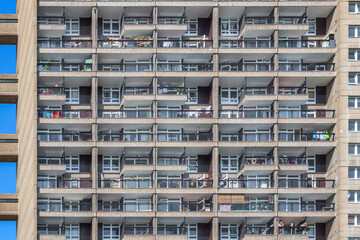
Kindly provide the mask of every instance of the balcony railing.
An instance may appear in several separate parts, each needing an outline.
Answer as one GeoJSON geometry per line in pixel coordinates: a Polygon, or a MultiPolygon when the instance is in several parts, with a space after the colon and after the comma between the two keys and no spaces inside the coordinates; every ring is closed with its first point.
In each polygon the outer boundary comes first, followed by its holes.
{"type": "Polygon", "coordinates": [[[49,62],[47,63],[38,63],[38,71],[53,71],[57,72],[64,71],[71,71],[75,72],[84,71],[92,71],[92,64],[88,63],[59,63],[49,62]]]}
{"type": "Polygon", "coordinates": [[[185,165],[185,157],[158,157],[158,165],[185,165]]]}
{"type": "Polygon", "coordinates": [[[212,110],[162,110],[158,109],[158,118],[211,118],[213,113],[212,110]]]}
{"type": "Polygon", "coordinates": [[[279,133],[279,141],[335,141],[335,134],[333,133],[320,133],[315,131],[314,133],[279,133]]]}
{"type": "Polygon", "coordinates": [[[120,211],[129,212],[150,211],[152,211],[153,210],[152,203],[148,202],[141,203],[123,202],[112,202],[111,204],[103,203],[98,203],[98,211],[106,212],[107,211],[112,212],[116,212],[120,211]]]}
{"type": "Polygon", "coordinates": [[[211,180],[207,180],[187,179],[173,179],[169,180],[163,179],[158,179],[158,188],[212,188],[213,184],[213,181],[211,180]]]}
{"type": "Polygon", "coordinates": [[[279,188],[334,188],[335,184],[335,180],[318,179],[314,180],[310,179],[301,180],[297,179],[279,179],[278,184],[279,182],[279,188]]]}
{"type": "Polygon", "coordinates": [[[335,71],[335,63],[285,63],[279,62],[279,71],[335,71]]]}
{"type": "Polygon", "coordinates": [[[101,118],[113,118],[117,119],[118,118],[151,118],[152,116],[152,110],[99,110],[98,113],[98,117],[101,118]]]}
{"type": "Polygon", "coordinates": [[[266,202],[242,203],[219,203],[218,206],[219,211],[236,212],[270,212],[274,211],[274,203],[270,201],[266,202]]]}
{"type": "Polygon", "coordinates": [[[280,95],[306,95],[307,93],[307,87],[279,87],[279,91],[278,89],[280,95]]]}
{"type": "Polygon", "coordinates": [[[220,179],[219,180],[219,188],[241,189],[244,188],[273,188],[274,186],[274,181],[272,180],[255,180],[251,179],[247,180],[229,179],[224,180],[220,179]]]}
{"type": "Polygon", "coordinates": [[[274,93],[274,87],[244,87],[239,90],[239,102],[247,95],[273,95],[274,93]]]}
{"type": "Polygon", "coordinates": [[[295,212],[304,212],[323,211],[334,211],[335,209],[335,204],[333,203],[318,202],[310,203],[282,203],[281,200],[278,204],[278,211],[295,212]]]}
{"type": "Polygon", "coordinates": [[[154,162],[153,161],[152,157],[146,156],[135,156],[133,157],[127,156],[123,158],[123,165],[150,165],[154,162]]]}
{"type": "Polygon", "coordinates": [[[265,40],[252,40],[248,39],[250,40],[219,40],[219,44],[220,48],[272,48],[273,46],[273,40],[269,39],[265,40]]]}
{"type": "Polygon", "coordinates": [[[98,71],[111,72],[137,72],[152,71],[152,63],[129,63],[121,64],[113,63],[115,64],[110,63],[108,64],[99,64],[98,67],[98,71]]]}
{"type": "Polygon", "coordinates": [[[143,16],[139,17],[124,17],[124,24],[127,25],[136,25],[140,24],[141,25],[152,24],[153,22],[153,17],[143,16]]]}
{"type": "Polygon", "coordinates": [[[153,182],[152,180],[146,180],[148,179],[140,180],[136,179],[130,180],[132,179],[127,180],[113,179],[107,179],[103,180],[99,179],[99,188],[116,188],[141,189],[145,189],[152,188],[153,182]]]}
{"type": "Polygon", "coordinates": [[[40,95],[64,95],[65,93],[65,87],[38,87],[37,92],[40,95]]]}
{"type": "Polygon", "coordinates": [[[303,165],[307,164],[307,157],[290,157],[292,156],[287,157],[279,156],[279,160],[278,160],[280,165],[303,165]]]}
{"type": "Polygon", "coordinates": [[[274,163],[274,157],[270,156],[245,156],[243,159],[244,164],[247,165],[273,165],[274,163]]]}
{"type": "Polygon", "coordinates": [[[245,235],[270,235],[274,234],[274,227],[258,227],[246,226],[244,231],[245,233],[245,235]]]}
{"type": "Polygon", "coordinates": [[[91,48],[92,46],[92,41],[90,40],[38,40],[37,43],[37,47],[40,48],[91,48]]]}
{"type": "Polygon", "coordinates": [[[331,43],[333,42],[329,40],[279,40],[279,47],[282,48],[331,48],[335,47],[335,44],[331,43]]]}
{"type": "Polygon", "coordinates": [[[185,141],[183,142],[192,141],[212,141],[213,139],[213,134],[211,133],[200,133],[188,134],[182,133],[184,134],[178,133],[158,133],[158,141],[167,142],[176,142],[185,141]]]}
{"type": "Polygon", "coordinates": [[[91,141],[92,139],[92,134],[90,133],[38,133],[38,141],[58,141],[56,142],[63,141],[69,142],[84,141],[91,141]]]}
{"type": "Polygon", "coordinates": [[[318,109],[320,110],[313,109],[315,110],[279,110],[278,113],[279,118],[334,118],[335,116],[335,110],[326,110],[318,109]]]}
{"type": "Polygon", "coordinates": [[[53,16],[39,16],[37,19],[37,23],[40,24],[47,24],[45,25],[54,24],[58,25],[62,24],[65,24],[65,17],[53,16]]]}
{"type": "Polygon", "coordinates": [[[185,19],[185,17],[167,17],[163,16],[165,17],[158,17],[158,24],[174,24],[178,25],[181,24],[185,24],[186,17],[185,19]]]}
{"type": "Polygon", "coordinates": [[[274,17],[270,16],[265,16],[263,17],[245,17],[245,24],[251,25],[266,24],[273,24],[274,22],[274,17]]]}
{"type": "Polygon", "coordinates": [[[91,118],[92,116],[92,111],[90,110],[38,110],[38,117],[41,118],[91,118]]]}
{"type": "Polygon", "coordinates": [[[158,225],[157,228],[157,235],[183,235],[187,234],[187,228],[184,226],[176,226],[172,225],[168,226],[158,225]]]}
{"type": "Polygon", "coordinates": [[[50,225],[42,226],[40,224],[37,228],[37,234],[40,235],[65,235],[65,226],[61,225],[57,225],[53,224],[55,225],[50,225]]]}
{"type": "Polygon", "coordinates": [[[279,19],[279,24],[288,24],[293,25],[306,24],[308,23],[307,18],[308,17],[291,17],[283,16],[285,17],[280,16],[279,19]]]}
{"type": "Polygon", "coordinates": [[[151,87],[125,87],[124,90],[124,94],[127,95],[141,95],[152,94],[153,92],[153,88],[151,87]]]}
{"type": "Polygon", "coordinates": [[[170,63],[172,64],[166,63],[159,63],[157,64],[158,68],[158,71],[162,71],[166,72],[170,71],[171,72],[195,72],[208,71],[212,71],[213,67],[213,65],[209,63],[170,63]]]}
{"type": "Polygon", "coordinates": [[[158,48],[212,48],[213,44],[213,41],[211,40],[158,40],[158,45],[157,43],[158,48]]]}
{"type": "Polygon", "coordinates": [[[46,156],[38,156],[38,164],[41,165],[58,165],[65,164],[65,157],[63,156],[56,157],[46,156]]]}
{"type": "Polygon", "coordinates": [[[134,142],[148,142],[153,140],[153,134],[151,133],[106,133],[99,133],[98,138],[99,136],[99,141],[108,142],[121,142],[125,141],[134,142]]]}
{"type": "Polygon", "coordinates": [[[153,46],[153,39],[149,38],[145,38],[141,40],[125,40],[121,39],[113,40],[98,40],[98,47],[101,48],[152,48],[153,46]]]}
{"type": "MultiPolygon", "coordinates": [[[[307,226],[303,226],[295,227],[288,226],[280,227],[280,225],[278,229],[279,235],[302,235],[307,236],[307,226]]],[[[326,238],[316,236],[316,239],[324,240],[328,238],[326,238]]]]}
{"type": "Polygon", "coordinates": [[[159,211],[174,212],[172,211],[179,212],[197,212],[212,211],[212,203],[199,203],[196,201],[182,202],[184,203],[176,202],[164,202],[158,201],[158,205],[157,206],[159,211]]]}
{"type": "Polygon", "coordinates": [[[92,180],[84,179],[74,179],[54,180],[45,180],[39,179],[37,180],[38,188],[91,188],[92,186],[92,180]]]}
{"type": "Polygon", "coordinates": [[[273,71],[273,64],[271,63],[220,63],[219,66],[220,71],[236,71],[234,72],[240,71],[245,72],[264,71],[273,71]]]}
{"type": "Polygon", "coordinates": [[[62,203],[58,203],[54,202],[44,203],[38,202],[37,205],[38,211],[60,212],[66,212],[71,211],[69,212],[88,211],[92,211],[92,204],[90,203],[81,203],[75,202],[67,203],[69,202],[62,203]]]}
{"type": "Polygon", "coordinates": [[[125,235],[152,235],[153,233],[153,227],[151,226],[127,226],[125,225],[123,229],[124,236],[125,235]]]}
{"type": "Polygon", "coordinates": [[[225,141],[230,142],[235,141],[254,142],[264,142],[273,141],[273,134],[271,133],[252,133],[234,134],[220,133],[220,141],[225,141]]]}
{"type": "Polygon", "coordinates": [[[220,110],[220,117],[229,119],[229,118],[233,119],[234,117],[235,119],[242,118],[240,119],[247,118],[272,118],[273,116],[273,110],[220,110]]]}
{"type": "Polygon", "coordinates": [[[161,95],[183,95],[187,93],[187,88],[183,87],[158,87],[158,94],[161,95]]]}

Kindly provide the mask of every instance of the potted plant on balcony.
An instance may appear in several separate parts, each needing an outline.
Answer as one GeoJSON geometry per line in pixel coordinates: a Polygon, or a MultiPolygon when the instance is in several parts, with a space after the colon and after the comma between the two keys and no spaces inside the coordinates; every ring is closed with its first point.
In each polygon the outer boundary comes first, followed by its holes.
{"type": "Polygon", "coordinates": [[[134,176],[131,176],[130,180],[133,181],[134,180],[134,176]]]}
{"type": "Polygon", "coordinates": [[[144,181],[145,179],[144,175],[143,177],[142,175],[141,180],[144,181]]]}
{"type": "Polygon", "coordinates": [[[176,89],[175,87],[175,90],[177,94],[178,95],[183,93],[184,91],[183,86],[184,88],[184,83],[180,83],[177,87],[176,89]]]}

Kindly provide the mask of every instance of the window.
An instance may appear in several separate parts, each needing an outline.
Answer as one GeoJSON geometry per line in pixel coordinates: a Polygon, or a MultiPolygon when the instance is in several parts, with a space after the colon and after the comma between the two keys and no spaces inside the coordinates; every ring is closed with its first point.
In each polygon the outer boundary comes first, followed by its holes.
{"type": "Polygon", "coordinates": [[[65,91],[66,95],[66,99],[65,103],[68,104],[79,104],[79,88],[66,88],[65,91]]]}
{"type": "Polygon", "coordinates": [[[179,198],[175,199],[159,199],[158,202],[158,211],[181,211],[181,199],[179,198]]]}
{"type": "Polygon", "coordinates": [[[360,215],[348,215],[348,226],[360,226],[360,215]]]}
{"type": "Polygon", "coordinates": [[[38,199],[37,202],[37,206],[38,210],[43,211],[61,211],[62,209],[62,202],[60,198],[58,199],[44,198],[46,199],[38,199]]]}
{"type": "Polygon", "coordinates": [[[306,159],[308,167],[308,171],[306,172],[316,172],[316,158],[313,156],[308,156],[306,159]]]}
{"type": "Polygon", "coordinates": [[[102,96],[103,98],[103,104],[116,104],[120,103],[120,89],[118,88],[103,88],[102,96]]]}
{"type": "Polygon", "coordinates": [[[351,203],[360,203],[360,191],[348,191],[348,202],[351,203]]]}
{"type": "Polygon", "coordinates": [[[65,35],[68,36],[79,36],[80,34],[80,28],[79,19],[67,19],[66,21],[65,19],[66,29],[65,35]]]}
{"type": "Polygon", "coordinates": [[[348,82],[350,85],[355,84],[360,84],[360,73],[350,72],[349,71],[348,82]]]}
{"type": "Polygon", "coordinates": [[[307,88],[308,98],[308,102],[307,100],[306,104],[316,104],[316,89],[311,87],[309,87],[307,88]]]}
{"type": "Polygon", "coordinates": [[[1,162],[0,165],[0,192],[1,194],[5,194],[16,193],[16,183],[17,177],[16,163],[14,162],[1,162]]]}
{"type": "Polygon", "coordinates": [[[351,179],[360,179],[360,167],[349,167],[348,172],[348,178],[351,179]]]}
{"type": "Polygon", "coordinates": [[[79,224],[69,224],[65,226],[65,231],[66,239],[69,240],[78,240],[80,239],[79,232],[79,224]]]}
{"type": "Polygon", "coordinates": [[[238,231],[239,229],[239,225],[235,224],[221,224],[220,240],[237,240],[239,239],[239,235],[238,231]]]}
{"type": "Polygon", "coordinates": [[[349,49],[349,51],[348,60],[353,61],[360,61],[360,49],[349,49]]]}
{"type": "Polygon", "coordinates": [[[349,120],[349,123],[348,128],[349,132],[360,132],[360,120],[349,120]]]}
{"type": "Polygon", "coordinates": [[[360,97],[349,97],[348,100],[348,107],[351,108],[360,108],[360,97]]]}
{"type": "Polygon", "coordinates": [[[197,36],[198,34],[198,19],[186,19],[185,22],[186,23],[188,28],[187,27],[187,32],[183,35],[188,36],[197,36]]]}
{"type": "Polygon", "coordinates": [[[308,19],[309,30],[304,34],[307,36],[315,36],[316,34],[316,20],[314,19],[308,19]]]}
{"type": "Polygon", "coordinates": [[[198,89],[196,88],[187,88],[187,99],[186,104],[198,104],[198,89]]]}
{"type": "Polygon", "coordinates": [[[123,206],[124,211],[130,212],[143,211],[151,211],[151,198],[138,198],[134,199],[124,199],[123,206]]]}
{"type": "Polygon", "coordinates": [[[103,240],[120,240],[120,225],[118,224],[103,224],[103,240]]]}
{"type": "Polygon", "coordinates": [[[350,25],[348,29],[348,34],[349,38],[359,38],[360,36],[360,25],[350,25]]]}
{"type": "Polygon", "coordinates": [[[238,104],[238,97],[239,89],[237,88],[221,88],[221,104],[238,104]]]}
{"type": "Polygon", "coordinates": [[[103,159],[103,172],[106,173],[116,173],[120,172],[120,157],[118,156],[104,156],[103,159]]]}
{"type": "Polygon", "coordinates": [[[187,167],[187,171],[185,172],[192,173],[197,173],[198,171],[198,160],[197,156],[187,156],[185,159],[185,160],[187,167]]]}
{"type": "Polygon", "coordinates": [[[359,14],[360,12],[360,2],[349,2],[349,13],[359,14]]]}
{"type": "Polygon", "coordinates": [[[106,36],[119,36],[120,34],[120,20],[118,19],[104,19],[103,22],[103,35],[106,36]]]}
{"type": "Polygon", "coordinates": [[[239,35],[239,20],[237,19],[221,19],[221,35],[224,36],[235,36],[239,35]]]}
{"type": "Polygon", "coordinates": [[[360,144],[349,144],[348,147],[348,154],[351,155],[360,155],[360,144]]]}
{"type": "Polygon", "coordinates": [[[238,157],[236,156],[221,156],[221,172],[224,173],[237,173],[238,171],[238,157]]]}
{"type": "Polygon", "coordinates": [[[79,165],[80,160],[79,162],[79,156],[67,156],[69,157],[65,157],[66,172],[78,173],[80,169],[79,170],[80,163],[79,165]]]}

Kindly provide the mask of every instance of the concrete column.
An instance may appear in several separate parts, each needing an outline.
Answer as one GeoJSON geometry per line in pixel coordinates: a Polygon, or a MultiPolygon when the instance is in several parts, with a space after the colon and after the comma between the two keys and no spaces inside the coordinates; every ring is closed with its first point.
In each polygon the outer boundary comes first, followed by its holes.
{"type": "Polygon", "coordinates": [[[275,123],[273,129],[273,135],[275,143],[277,140],[278,142],[278,125],[279,124],[275,123]]]}
{"type": "Polygon", "coordinates": [[[211,233],[212,239],[216,240],[219,239],[219,218],[216,217],[212,219],[212,231],[211,233]]]}
{"type": "Polygon", "coordinates": [[[158,222],[158,218],[154,217],[156,218],[153,218],[153,234],[156,235],[157,235],[157,228],[158,222]]]}
{"type": "Polygon", "coordinates": [[[96,212],[97,210],[98,212],[98,195],[96,194],[92,194],[92,211],[96,212]]]}
{"type": "Polygon", "coordinates": [[[158,14],[158,8],[156,5],[153,9],[153,24],[157,24],[158,14]]]}
{"type": "Polygon", "coordinates": [[[218,118],[219,116],[219,78],[215,77],[212,81],[212,102],[213,118],[218,118]]]}
{"type": "Polygon", "coordinates": [[[157,94],[158,92],[157,88],[158,90],[158,78],[156,77],[153,78],[152,86],[153,90],[153,94],[157,94]]]}
{"type": "Polygon", "coordinates": [[[218,188],[219,170],[219,148],[215,147],[212,151],[212,165],[211,163],[212,169],[213,187],[213,188],[217,189],[218,188]]]}
{"type": "Polygon", "coordinates": [[[214,7],[212,13],[212,37],[211,35],[213,42],[213,48],[218,48],[219,30],[219,9],[218,7],[214,7]]]}
{"type": "Polygon", "coordinates": [[[91,19],[92,17],[91,26],[91,31],[92,47],[95,48],[97,47],[98,35],[98,8],[96,7],[92,7],[92,12],[91,19]]]}
{"type": "Polygon", "coordinates": [[[153,101],[152,106],[153,110],[152,113],[152,117],[155,118],[157,117],[157,101],[153,101]]]}
{"type": "Polygon", "coordinates": [[[153,47],[156,48],[157,48],[157,37],[158,39],[157,35],[157,31],[154,30],[153,33],[153,47]]]}
{"type": "Polygon", "coordinates": [[[94,53],[96,54],[92,54],[92,70],[93,72],[98,70],[98,54],[94,53]]]}
{"type": "Polygon", "coordinates": [[[213,141],[218,141],[219,139],[219,135],[218,124],[213,124],[212,131],[213,137],[213,141]]]}
{"type": "Polygon", "coordinates": [[[213,54],[212,60],[213,64],[213,71],[216,72],[218,71],[219,67],[219,59],[218,54],[213,54]]]}
{"type": "Polygon", "coordinates": [[[275,30],[273,35],[273,39],[274,43],[273,41],[274,48],[278,48],[278,40],[279,36],[278,38],[279,35],[277,30],[275,30]]]}
{"type": "Polygon", "coordinates": [[[95,142],[97,141],[98,137],[98,126],[95,122],[95,124],[92,124],[92,141],[95,142]]]}
{"type": "Polygon", "coordinates": [[[158,148],[153,148],[152,156],[153,158],[153,165],[157,165],[158,152],[158,148]]]}
{"type": "Polygon", "coordinates": [[[279,68],[278,67],[279,63],[278,65],[279,55],[277,54],[278,53],[274,54],[273,61],[273,69],[274,71],[278,71],[279,68]]]}
{"type": "Polygon", "coordinates": [[[213,194],[212,197],[213,211],[216,212],[218,211],[218,194],[213,194]]]}
{"type": "Polygon", "coordinates": [[[153,141],[157,141],[157,132],[158,128],[157,124],[154,124],[153,127],[153,141]]]}
{"type": "Polygon", "coordinates": [[[157,71],[157,55],[155,54],[153,54],[153,59],[152,57],[153,65],[152,63],[153,69],[151,70],[156,71],[157,71]]]}
{"type": "Polygon", "coordinates": [[[92,148],[92,153],[91,164],[92,170],[91,168],[92,180],[92,188],[97,188],[98,186],[98,178],[99,180],[98,173],[99,173],[98,168],[98,148],[92,148]]]}
{"type": "Polygon", "coordinates": [[[97,118],[98,116],[98,78],[92,78],[91,89],[91,102],[92,114],[92,118],[97,118]]]}
{"type": "Polygon", "coordinates": [[[98,218],[94,217],[93,219],[92,217],[92,229],[91,236],[91,240],[98,240],[98,218]]]}
{"type": "Polygon", "coordinates": [[[279,9],[280,8],[276,7],[274,9],[274,23],[277,24],[278,24],[279,18],[279,9]]]}

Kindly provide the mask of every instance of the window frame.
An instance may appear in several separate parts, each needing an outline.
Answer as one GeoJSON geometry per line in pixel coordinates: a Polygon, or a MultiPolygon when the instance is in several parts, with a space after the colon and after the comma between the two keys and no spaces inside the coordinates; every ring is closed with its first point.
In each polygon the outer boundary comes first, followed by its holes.
{"type": "Polygon", "coordinates": [[[105,240],[120,240],[121,235],[121,231],[120,224],[103,224],[102,239],[105,240]],[[113,235],[113,230],[118,230],[119,235],[113,235]],[[111,234],[107,235],[105,233],[105,229],[108,229],[110,233],[111,234]]]}
{"type": "Polygon", "coordinates": [[[355,179],[360,179],[360,167],[348,167],[348,179],[353,179],[357,180],[355,179]],[[350,177],[350,172],[353,168],[354,173],[353,174],[354,177],[350,177]]]}
{"type": "Polygon", "coordinates": [[[103,87],[102,92],[102,104],[111,105],[115,104],[119,104],[120,102],[121,97],[120,94],[120,88],[116,88],[110,87],[111,88],[103,87]],[[118,94],[118,98],[117,98],[113,96],[117,93],[118,94]],[[109,94],[110,95],[109,97],[105,96],[105,94],[109,94]]]}
{"type": "Polygon", "coordinates": [[[64,36],[79,36],[80,34],[80,20],[75,18],[76,19],[67,19],[65,20],[66,30],[64,36]],[[77,24],[78,28],[79,29],[73,29],[73,24],[77,24]],[[69,25],[69,30],[68,28],[69,25]]]}
{"type": "Polygon", "coordinates": [[[120,156],[103,156],[102,161],[102,172],[105,173],[119,173],[120,171],[120,156]],[[104,162],[106,161],[109,161],[109,167],[106,167],[104,162]],[[118,166],[114,166],[114,162],[115,162],[118,161],[118,166]]]}
{"type": "Polygon", "coordinates": [[[225,156],[221,155],[220,158],[220,172],[223,173],[237,173],[239,170],[239,156],[225,156]],[[232,167],[231,163],[232,161],[236,161],[237,162],[236,167],[232,167]],[[224,166],[227,161],[227,166],[228,167],[224,166]]]}
{"type": "Polygon", "coordinates": [[[104,36],[120,36],[121,29],[120,24],[120,19],[103,19],[102,25],[103,29],[102,34],[104,36]],[[105,24],[109,24],[110,29],[105,29],[105,24]],[[117,29],[113,26],[116,24],[118,24],[118,28],[117,29]]]}
{"type": "Polygon", "coordinates": [[[66,170],[64,171],[67,173],[79,173],[80,171],[80,157],[78,156],[66,156],[65,159],[66,170]],[[73,163],[77,161],[77,165],[76,163],[73,163]],[[68,165],[67,162],[67,161],[69,161],[68,165]]]}
{"type": "Polygon", "coordinates": [[[70,87],[65,89],[65,93],[66,97],[65,104],[79,104],[80,100],[80,93],[79,88],[74,88],[70,87]],[[77,97],[75,97],[71,96],[75,93],[77,93],[77,97]]]}
{"type": "Polygon", "coordinates": [[[221,36],[237,36],[239,35],[240,27],[239,19],[229,19],[221,18],[220,27],[220,32],[221,36]],[[227,24],[228,28],[229,29],[223,29],[223,24],[227,24]],[[231,26],[238,26],[235,28],[231,28],[231,26]]]}
{"type": "Polygon", "coordinates": [[[358,48],[349,48],[348,55],[348,61],[354,62],[355,61],[360,61],[360,49],[358,48]],[[354,56],[354,58],[350,58],[350,56],[354,56]]]}

